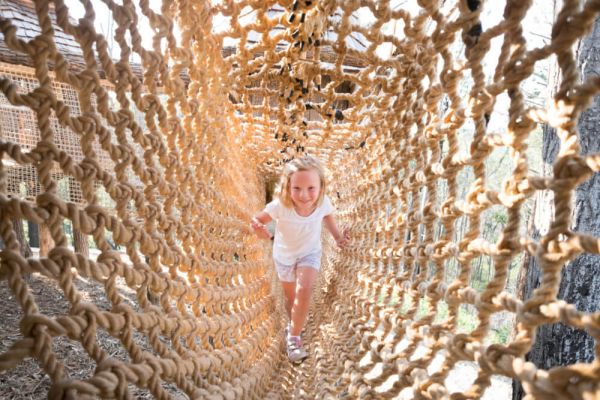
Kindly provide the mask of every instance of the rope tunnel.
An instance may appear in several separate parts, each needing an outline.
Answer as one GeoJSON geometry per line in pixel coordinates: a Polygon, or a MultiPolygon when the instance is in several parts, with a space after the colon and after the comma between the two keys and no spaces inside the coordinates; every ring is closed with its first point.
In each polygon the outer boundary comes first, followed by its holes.
{"type": "Polygon", "coordinates": [[[525,359],[541,326],[561,322],[600,340],[600,317],[557,298],[563,267],[581,253],[600,254],[598,238],[571,230],[572,199],[578,187],[600,169],[600,154],[580,154],[576,121],[600,90],[598,76],[580,82],[573,46],[590,32],[600,9],[600,1],[564,1],[547,42],[531,47],[524,31],[534,2],[508,0],[491,20],[485,8],[501,6],[476,0],[442,1],[297,0],[263,1],[133,1],[1,0],[0,191],[0,293],[4,302],[0,348],[0,377],[5,385],[35,367],[45,396],[53,399],[126,398],[263,399],[267,398],[480,399],[497,379],[520,381],[529,399],[590,399],[600,396],[598,360],[543,370],[525,359]],[[319,158],[327,168],[328,190],[340,224],[349,228],[353,239],[343,251],[325,237],[323,263],[305,332],[310,355],[301,365],[290,364],[285,356],[283,330],[286,322],[282,293],[271,262],[271,245],[253,236],[249,219],[263,208],[282,165],[306,152],[319,158]],[[560,76],[556,92],[546,105],[528,103],[523,85],[533,77],[535,67],[556,59],[560,76]],[[529,146],[544,124],[555,129],[561,144],[550,176],[532,170],[529,146]],[[538,194],[551,192],[553,208],[548,231],[535,238],[528,230],[526,213],[538,194]],[[537,289],[526,299],[518,295],[515,281],[524,258],[535,258],[542,272],[537,289]],[[466,364],[473,375],[461,390],[452,386],[466,364]],[[23,238],[39,227],[38,251],[29,249],[23,238]],[[491,166],[503,153],[508,167],[501,178],[491,166]]]}

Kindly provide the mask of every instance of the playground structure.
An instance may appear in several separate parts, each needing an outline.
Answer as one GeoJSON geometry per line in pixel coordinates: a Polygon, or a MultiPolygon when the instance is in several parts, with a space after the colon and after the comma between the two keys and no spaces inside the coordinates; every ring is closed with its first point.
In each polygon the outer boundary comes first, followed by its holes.
{"type": "Polygon", "coordinates": [[[32,358],[49,378],[49,398],[122,398],[143,392],[157,398],[182,395],[192,398],[481,398],[495,374],[520,381],[531,398],[594,398],[600,391],[597,360],[544,371],[524,359],[539,326],[559,322],[582,329],[598,341],[600,314],[582,312],[557,297],[562,267],[582,252],[600,254],[598,238],[570,231],[573,192],[600,167],[600,154],[579,154],[576,119],[600,90],[598,77],[579,82],[571,47],[590,30],[600,10],[600,2],[564,3],[546,47],[527,49],[521,26],[531,2],[507,1],[503,20],[484,28],[479,17],[485,1],[423,2],[395,10],[390,2],[340,1],[189,2],[103,1],[115,24],[113,48],[94,26],[97,4],[85,0],[82,18],[76,19],[63,1],[3,1],[0,25],[2,35],[1,96],[0,234],[5,247],[0,254],[0,281],[20,315],[8,329],[19,333],[0,349],[0,371],[10,372],[32,358]],[[329,243],[306,334],[312,356],[300,367],[289,366],[282,350],[284,314],[270,263],[269,245],[251,236],[249,217],[264,206],[266,187],[283,163],[307,151],[325,162],[331,177],[330,195],[353,236],[351,247],[338,253],[329,243]],[[525,105],[520,84],[531,75],[535,63],[555,55],[563,75],[556,96],[544,109],[525,105]],[[526,141],[539,123],[553,126],[562,142],[552,176],[536,176],[527,169],[526,141]],[[510,264],[525,253],[537,258],[544,274],[532,298],[520,299],[506,290],[510,264]],[[534,241],[523,227],[522,206],[538,191],[553,191],[555,212],[549,231],[534,241]],[[511,174],[500,189],[489,187],[485,161],[498,148],[510,150],[511,174]],[[465,392],[450,393],[446,379],[460,361],[477,362],[477,377],[465,392]],[[502,312],[514,315],[516,332],[506,344],[489,344],[491,319],[502,312]],[[489,243],[480,233],[487,211],[501,208],[508,218],[497,241],[489,243]],[[493,262],[493,276],[480,291],[471,282],[472,263],[483,254],[493,262]],[[68,355],[54,349],[67,343],[78,347],[93,368],[81,375],[68,367],[68,355]],[[508,123],[501,132],[487,129],[498,98],[504,94],[510,99],[508,123]],[[481,65],[494,38],[503,41],[493,76],[487,77],[481,65]],[[24,227],[40,226],[40,253],[24,254],[24,227]],[[468,304],[478,322],[470,332],[459,331],[460,310],[468,304]],[[41,287],[53,288],[63,307],[50,309],[39,300],[41,287]],[[457,140],[464,130],[472,135],[466,149],[457,140]],[[465,48],[458,56],[451,49],[457,43],[465,48]],[[374,21],[367,26],[359,22],[367,14],[374,21]]]}

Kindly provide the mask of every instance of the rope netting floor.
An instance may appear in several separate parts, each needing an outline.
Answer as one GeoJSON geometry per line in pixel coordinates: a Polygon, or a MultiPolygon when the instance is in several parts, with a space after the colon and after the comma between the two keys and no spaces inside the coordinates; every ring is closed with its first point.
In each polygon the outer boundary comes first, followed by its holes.
{"type": "Polygon", "coordinates": [[[600,9],[600,1],[564,1],[547,44],[529,48],[522,29],[532,1],[506,1],[497,19],[485,27],[480,17],[487,3],[479,1],[187,1],[36,1],[19,3],[30,8],[36,34],[24,36],[15,13],[0,17],[2,39],[11,52],[29,60],[27,66],[1,65],[2,125],[0,184],[1,292],[13,311],[1,322],[0,373],[13,379],[32,362],[49,398],[181,397],[222,399],[245,398],[481,398],[495,376],[520,380],[530,398],[595,398],[600,392],[598,360],[544,371],[524,360],[540,325],[562,322],[600,339],[600,313],[583,313],[557,297],[563,265],[582,253],[600,254],[598,238],[570,231],[573,192],[600,168],[600,154],[580,155],[575,121],[600,90],[598,76],[580,83],[572,47],[590,31],[600,9]],[[284,162],[306,152],[318,156],[328,168],[329,194],[338,209],[339,220],[353,231],[350,248],[337,252],[326,242],[326,258],[305,335],[311,356],[299,367],[288,364],[283,349],[284,316],[280,289],[270,262],[270,245],[253,237],[249,218],[264,206],[266,188],[284,162]],[[539,176],[528,169],[527,141],[541,123],[554,127],[561,142],[552,176],[539,176]],[[532,76],[535,63],[556,59],[561,75],[556,96],[543,107],[526,104],[521,84],[532,76]],[[549,230],[537,241],[530,237],[522,217],[523,207],[538,191],[552,191],[554,212],[549,230]],[[511,266],[525,254],[536,258],[542,270],[540,285],[530,298],[520,299],[507,289],[511,266]],[[23,257],[18,236],[28,221],[49,231],[48,254],[23,257]],[[498,150],[507,151],[510,165],[508,177],[497,187],[490,181],[486,161],[498,150]],[[462,362],[476,363],[476,377],[468,388],[455,393],[446,381],[462,362]],[[515,334],[504,343],[491,344],[492,322],[502,313],[514,320],[515,334]],[[492,242],[482,234],[482,225],[493,211],[506,215],[499,237],[492,242]],[[483,255],[494,271],[482,289],[473,287],[473,266],[483,255]],[[71,232],[83,233],[99,252],[86,255],[71,248],[71,232]],[[109,39],[99,33],[93,21],[109,16],[114,29],[109,39]],[[77,63],[64,55],[65,36],[82,49],[77,63]],[[497,129],[495,106],[503,97],[507,103],[507,122],[497,129]],[[466,331],[459,324],[465,309],[477,323],[466,331]],[[502,44],[489,61],[492,42],[502,44]],[[484,60],[496,67],[483,69],[484,60]]]}

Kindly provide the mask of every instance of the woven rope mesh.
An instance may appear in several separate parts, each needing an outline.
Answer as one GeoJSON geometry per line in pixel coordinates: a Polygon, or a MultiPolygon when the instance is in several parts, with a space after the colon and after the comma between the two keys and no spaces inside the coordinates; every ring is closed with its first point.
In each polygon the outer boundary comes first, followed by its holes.
{"type": "Polygon", "coordinates": [[[572,46],[592,28],[600,3],[566,1],[546,46],[528,48],[523,33],[523,20],[532,2],[508,0],[496,25],[482,27],[480,15],[485,3],[478,1],[420,1],[408,7],[391,7],[389,1],[164,1],[103,0],[115,29],[112,39],[98,33],[93,22],[100,3],[81,0],[86,15],[75,20],[62,0],[30,4],[38,34],[23,39],[10,16],[0,17],[4,45],[29,67],[1,64],[1,116],[0,233],[5,246],[1,253],[0,280],[19,314],[18,325],[1,327],[19,332],[0,352],[0,372],[8,373],[32,358],[50,379],[49,398],[122,398],[144,392],[158,398],[436,398],[480,398],[496,375],[520,380],[532,398],[593,398],[600,392],[598,361],[543,371],[524,360],[539,326],[561,321],[600,339],[600,315],[581,312],[556,298],[563,265],[582,252],[599,254],[598,239],[570,231],[573,191],[600,168],[600,155],[580,156],[575,121],[600,89],[598,77],[579,82],[572,46]],[[339,220],[352,230],[352,245],[340,252],[329,242],[305,334],[312,354],[301,366],[290,366],[283,350],[284,315],[280,288],[271,265],[269,245],[255,238],[248,227],[251,216],[265,205],[266,188],[284,162],[306,152],[318,156],[327,167],[339,220]],[[528,167],[527,143],[532,132],[544,122],[555,128],[562,143],[552,177],[536,176],[528,167]],[[555,98],[542,108],[525,103],[521,83],[531,76],[535,63],[557,58],[562,75],[555,98]],[[538,241],[529,237],[522,216],[524,204],[540,191],[553,191],[555,211],[549,231],[538,241]],[[537,258],[544,273],[533,297],[520,300],[507,289],[510,269],[527,253],[537,258]],[[47,227],[52,239],[47,255],[22,256],[14,224],[28,222],[47,227]],[[476,362],[476,377],[467,391],[451,394],[446,378],[462,361],[476,362]],[[500,186],[490,184],[486,161],[497,150],[507,151],[511,172],[500,186]],[[489,338],[494,317],[509,313],[516,332],[506,344],[491,344],[489,338]],[[473,264],[483,255],[493,264],[493,273],[482,289],[472,287],[473,264]],[[507,217],[497,241],[489,241],[482,233],[482,225],[496,209],[507,217]],[[488,123],[498,97],[509,98],[508,123],[493,131],[488,123]],[[81,375],[69,368],[64,343],[80,348],[90,368],[81,375]],[[66,234],[73,229],[87,236],[98,252],[88,256],[75,252],[66,234]],[[49,309],[32,285],[40,282],[56,290],[63,306],[49,309]],[[481,66],[494,40],[502,42],[490,75],[481,66]],[[476,325],[465,331],[458,323],[465,311],[476,317],[476,325]],[[65,38],[78,45],[76,63],[65,38]],[[103,294],[101,299],[89,300],[89,287],[103,294]],[[364,14],[373,20],[369,25],[359,23],[364,14]]]}

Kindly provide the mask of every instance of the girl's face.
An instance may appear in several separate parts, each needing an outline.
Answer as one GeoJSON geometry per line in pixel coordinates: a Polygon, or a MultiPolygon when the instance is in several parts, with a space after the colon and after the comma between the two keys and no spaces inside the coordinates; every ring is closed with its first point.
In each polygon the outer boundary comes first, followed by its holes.
{"type": "Polygon", "coordinates": [[[313,207],[319,197],[321,187],[320,186],[320,180],[317,170],[308,170],[306,171],[297,171],[290,176],[290,195],[293,202],[296,207],[302,209],[309,209],[313,207]]]}

